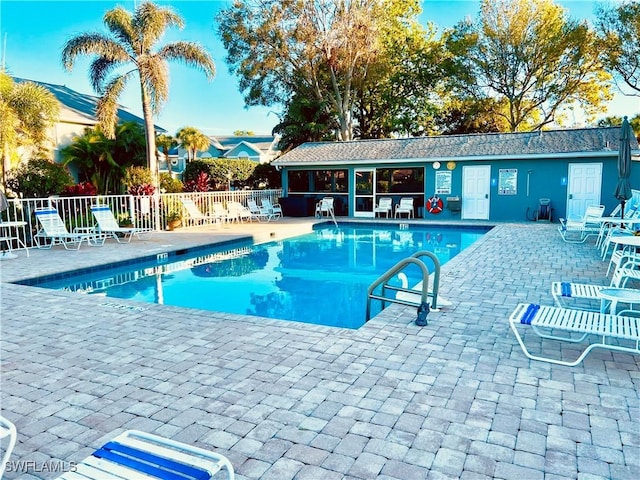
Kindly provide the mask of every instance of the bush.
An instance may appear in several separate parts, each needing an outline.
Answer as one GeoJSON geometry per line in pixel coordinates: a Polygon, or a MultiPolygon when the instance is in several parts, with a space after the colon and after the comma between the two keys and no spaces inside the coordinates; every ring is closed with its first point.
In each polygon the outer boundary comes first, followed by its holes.
{"type": "Polygon", "coordinates": [[[211,176],[210,167],[208,163],[204,161],[200,160],[193,160],[188,162],[185,168],[183,175],[183,182],[185,186],[190,183],[197,182],[198,178],[201,173],[206,173],[209,177],[211,176]]]}
{"type": "Polygon", "coordinates": [[[160,188],[162,192],[169,193],[179,193],[184,190],[184,186],[182,182],[178,179],[174,178],[168,173],[161,173],[159,178],[160,188]]]}
{"type": "Polygon", "coordinates": [[[71,186],[75,183],[68,169],[60,164],[57,164],[45,159],[32,159],[9,172],[6,181],[9,188],[23,198],[42,198],[63,193],[65,187],[71,186]]]}
{"type": "Polygon", "coordinates": [[[155,188],[153,186],[153,177],[150,170],[148,168],[136,166],[131,166],[126,168],[123,180],[124,185],[127,187],[128,194],[138,196],[151,195],[155,192],[155,188]]]}
{"type": "Polygon", "coordinates": [[[252,161],[248,160],[210,159],[211,160],[195,160],[188,163],[184,171],[183,179],[185,186],[190,182],[197,182],[199,175],[204,172],[209,176],[211,189],[218,190],[226,190],[229,183],[238,189],[252,184],[251,177],[258,164],[252,161]],[[231,177],[229,180],[229,173],[231,177]]]}
{"type": "Polygon", "coordinates": [[[185,191],[190,192],[206,192],[211,190],[210,185],[211,183],[209,175],[205,172],[201,172],[195,180],[190,180],[185,183],[184,187],[185,191]]]}
{"type": "Polygon", "coordinates": [[[273,189],[282,187],[282,174],[273,166],[267,163],[256,165],[254,170],[251,176],[248,180],[248,185],[255,189],[262,188],[273,189]]]}
{"type": "Polygon", "coordinates": [[[93,196],[97,195],[97,188],[90,182],[81,182],[80,184],[65,187],[61,195],[68,196],[93,196]]]}

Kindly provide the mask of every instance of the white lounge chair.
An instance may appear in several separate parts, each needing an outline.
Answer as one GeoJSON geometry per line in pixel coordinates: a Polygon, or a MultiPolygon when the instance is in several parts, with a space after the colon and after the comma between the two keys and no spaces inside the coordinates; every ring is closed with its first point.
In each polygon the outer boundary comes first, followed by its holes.
{"type": "Polygon", "coordinates": [[[271,220],[271,213],[266,209],[257,205],[256,201],[252,199],[248,199],[247,204],[251,214],[251,220],[256,220],[260,222],[267,222],[271,220]]]}
{"type": "Polygon", "coordinates": [[[219,202],[212,202],[212,215],[218,218],[223,222],[227,222],[227,223],[232,221],[233,217],[227,208],[224,207],[223,203],[219,202]]]}
{"type": "Polygon", "coordinates": [[[120,479],[180,479],[184,480],[211,479],[219,472],[225,470],[228,480],[233,480],[235,476],[233,467],[229,460],[223,455],[145,432],[130,430],[121,434],[104,445],[76,466],[73,470],[58,477],[59,480],[120,479]]]}
{"type": "Polygon", "coordinates": [[[600,305],[596,302],[601,302],[602,299],[599,294],[602,289],[611,288],[625,288],[626,284],[629,279],[636,279],[640,280],[640,270],[637,269],[635,264],[628,262],[615,270],[612,279],[608,285],[600,285],[570,282],[552,282],[551,287],[551,292],[557,306],[563,308],[569,308],[593,311],[599,311],[600,305]]]}
{"type": "Polygon", "coordinates": [[[591,235],[599,235],[601,227],[601,223],[599,219],[603,216],[605,208],[604,205],[588,206],[585,213],[581,219],[575,220],[568,220],[560,217],[560,223],[558,229],[564,241],[570,243],[584,243],[591,235]],[[574,238],[577,233],[577,238],[574,238]]]}
{"type": "Polygon", "coordinates": [[[3,447],[4,453],[1,460],[0,467],[0,479],[2,478],[6,468],[9,459],[15,446],[17,438],[17,434],[15,426],[11,421],[0,415],[0,441],[3,441],[5,438],[8,439],[8,444],[3,447]]]}
{"type": "Polygon", "coordinates": [[[246,221],[250,221],[252,215],[250,210],[246,207],[240,203],[235,201],[227,201],[227,209],[232,220],[239,221],[237,222],[246,221]]]}
{"type": "Polygon", "coordinates": [[[96,246],[104,244],[105,237],[96,232],[92,229],[82,228],[76,228],[73,232],[69,232],[58,212],[54,207],[39,207],[34,212],[35,216],[41,227],[33,238],[38,248],[51,248],[55,245],[62,244],[66,250],[73,249],[77,251],[85,240],[89,245],[96,246]],[[42,240],[51,242],[49,243],[41,243],[42,240]]]}
{"type": "Polygon", "coordinates": [[[374,216],[380,215],[384,214],[387,219],[393,214],[393,209],[392,198],[388,197],[380,197],[378,204],[374,209],[374,216]]]}
{"type": "Polygon", "coordinates": [[[180,198],[181,202],[187,212],[189,219],[194,222],[198,224],[216,224],[221,227],[222,222],[222,218],[214,213],[207,214],[203,214],[194,201],[190,198],[180,198]]]}
{"type": "Polygon", "coordinates": [[[396,207],[394,217],[402,217],[405,213],[409,219],[414,217],[414,202],[412,197],[402,197],[399,204],[396,207]]]}
{"type": "Polygon", "coordinates": [[[603,225],[607,225],[601,231],[599,237],[600,243],[595,245],[599,246],[603,260],[608,256],[611,243],[611,237],[622,235],[633,235],[635,228],[640,228],[640,210],[637,204],[628,211],[625,211],[625,219],[618,218],[614,225],[610,222],[602,221],[603,225]],[[627,228],[621,228],[623,224],[627,228]]]}
{"type": "Polygon", "coordinates": [[[261,201],[262,207],[265,211],[271,215],[270,220],[277,220],[283,216],[283,212],[281,207],[278,203],[273,204],[270,199],[266,198],[262,198],[261,201]]]}
{"type": "Polygon", "coordinates": [[[129,243],[134,236],[139,239],[143,238],[147,239],[151,237],[152,233],[152,229],[129,227],[120,227],[113,213],[108,205],[101,204],[97,204],[90,207],[93,215],[97,223],[97,231],[102,234],[108,237],[113,237],[119,243],[129,243]]]}
{"type": "Polygon", "coordinates": [[[510,326],[524,354],[530,359],[568,366],[575,366],[582,362],[591,350],[600,348],[636,354],[640,353],[640,317],[615,315],[522,303],[517,305],[509,318],[510,326]],[[536,355],[529,352],[518,329],[520,325],[531,326],[533,331],[542,338],[574,343],[582,342],[590,336],[594,336],[594,343],[589,343],[575,361],[567,361],[546,356],[541,353],[536,355]],[[631,346],[626,346],[621,342],[630,342],[631,346]],[[552,332],[563,332],[561,336],[552,332]],[[580,334],[576,339],[573,334],[580,334]]]}

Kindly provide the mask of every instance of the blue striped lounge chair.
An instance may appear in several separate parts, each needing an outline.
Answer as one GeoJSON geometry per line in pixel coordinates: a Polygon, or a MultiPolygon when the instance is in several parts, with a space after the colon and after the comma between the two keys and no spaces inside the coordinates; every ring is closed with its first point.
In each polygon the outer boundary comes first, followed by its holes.
{"type": "Polygon", "coordinates": [[[37,220],[40,225],[40,228],[33,238],[38,248],[50,248],[58,244],[62,244],[66,250],[73,249],[77,251],[85,240],[89,245],[102,245],[104,242],[104,237],[91,229],[75,229],[70,233],[56,209],[52,207],[37,207],[34,213],[37,220]]]}
{"type": "Polygon", "coordinates": [[[213,478],[219,472],[225,471],[229,480],[235,479],[232,463],[222,455],[162,437],[140,431],[130,430],[121,434],[101,447],[75,467],[74,471],[68,472],[57,478],[61,480],[111,480],[152,479],[208,480],[213,478]]]}
{"type": "Polygon", "coordinates": [[[97,223],[97,230],[107,237],[112,237],[119,243],[129,243],[134,236],[139,239],[146,238],[150,238],[152,234],[152,230],[143,228],[125,227],[120,227],[113,213],[108,205],[101,204],[97,204],[90,207],[93,215],[97,223]]]}
{"type": "Polygon", "coordinates": [[[625,264],[615,270],[609,285],[601,285],[571,282],[566,282],[556,281],[551,283],[551,292],[557,306],[563,308],[570,308],[584,310],[600,311],[601,298],[598,293],[603,289],[608,288],[624,288],[629,280],[640,280],[640,271],[631,264],[625,264]]]}
{"type": "MultiPolygon", "coordinates": [[[[523,352],[529,359],[567,366],[575,366],[581,363],[593,349],[598,348],[635,354],[640,354],[640,317],[616,315],[603,313],[521,303],[516,306],[509,318],[510,326],[523,352]],[[547,339],[575,344],[590,340],[584,349],[575,360],[565,360],[544,355],[543,353],[532,354],[527,347],[519,329],[524,327],[528,328],[539,337],[547,339]]],[[[546,342],[536,342],[544,349],[546,342]]]]}

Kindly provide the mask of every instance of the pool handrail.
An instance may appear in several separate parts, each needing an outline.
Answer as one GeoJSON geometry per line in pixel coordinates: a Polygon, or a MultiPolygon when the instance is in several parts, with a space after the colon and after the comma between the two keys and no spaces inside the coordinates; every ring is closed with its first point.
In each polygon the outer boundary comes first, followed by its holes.
{"type": "Polygon", "coordinates": [[[371,305],[371,299],[381,300],[384,310],[386,302],[402,304],[408,306],[416,306],[419,310],[424,304],[428,305],[428,298],[432,297],[431,309],[436,310],[437,306],[440,270],[440,263],[438,257],[432,252],[426,250],[422,250],[415,253],[409,257],[401,260],[385,272],[368,287],[367,297],[366,314],[365,322],[370,321],[371,305]],[[397,275],[409,265],[417,265],[420,269],[422,273],[422,288],[420,294],[421,299],[420,304],[407,300],[387,297],[385,294],[387,290],[413,294],[417,294],[417,291],[409,287],[399,287],[388,284],[389,280],[397,275]],[[435,268],[434,273],[433,291],[429,292],[429,279],[430,275],[428,267],[421,259],[421,257],[429,257],[434,263],[435,268]],[[380,295],[373,292],[382,284],[382,291],[380,295]]]}

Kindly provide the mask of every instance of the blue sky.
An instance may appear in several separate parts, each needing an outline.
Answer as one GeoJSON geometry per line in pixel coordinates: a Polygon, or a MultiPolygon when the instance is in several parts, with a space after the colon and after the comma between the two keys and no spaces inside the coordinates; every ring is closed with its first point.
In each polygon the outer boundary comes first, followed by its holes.
{"type": "MultiPolygon", "coordinates": [[[[193,126],[210,135],[230,135],[236,130],[250,130],[257,134],[270,134],[272,129],[278,122],[277,109],[258,107],[245,108],[236,77],[231,76],[224,61],[225,51],[214,32],[214,15],[228,2],[196,0],[157,0],[156,4],[169,5],[186,21],[183,31],[170,30],[163,41],[186,40],[199,42],[213,55],[217,70],[215,79],[209,83],[199,71],[174,63],[170,64],[171,85],[169,98],[156,122],[173,134],[181,127],[193,126]]],[[[88,60],[78,60],[72,72],[65,71],[60,64],[61,51],[65,42],[74,35],[90,31],[106,32],[102,19],[105,12],[118,5],[134,9],[134,0],[109,1],[101,0],[0,0],[0,37],[4,46],[4,64],[9,73],[17,77],[63,85],[84,94],[94,94],[88,79],[88,60]]],[[[423,0],[423,18],[432,22],[440,29],[450,26],[467,16],[477,17],[479,0],[423,0]]],[[[608,114],[633,116],[640,112],[640,98],[619,96],[610,106],[608,114]]],[[[571,17],[591,19],[596,1],[568,0],[557,2],[567,8],[571,17]]],[[[140,116],[138,88],[132,84],[121,98],[121,103],[140,116]]]]}

